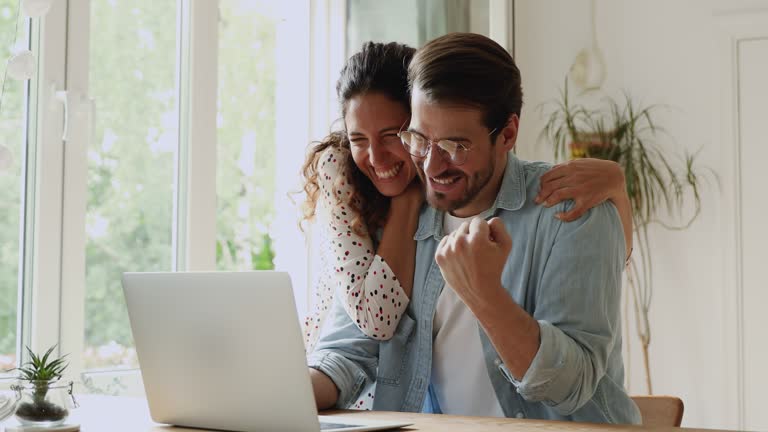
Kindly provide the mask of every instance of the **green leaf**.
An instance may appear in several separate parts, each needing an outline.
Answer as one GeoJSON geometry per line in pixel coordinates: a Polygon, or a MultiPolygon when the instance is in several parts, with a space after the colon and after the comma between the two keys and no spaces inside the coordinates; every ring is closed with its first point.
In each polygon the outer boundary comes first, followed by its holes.
{"type": "Polygon", "coordinates": [[[65,362],[66,354],[56,359],[51,359],[51,355],[55,349],[57,345],[51,347],[41,356],[36,355],[29,347],[26,347],[30,360],[19,367],[10,371],[17,370],[20,374],[20,378],[29,381],[46,381],[61,377],[68,364],[65,362]]]}

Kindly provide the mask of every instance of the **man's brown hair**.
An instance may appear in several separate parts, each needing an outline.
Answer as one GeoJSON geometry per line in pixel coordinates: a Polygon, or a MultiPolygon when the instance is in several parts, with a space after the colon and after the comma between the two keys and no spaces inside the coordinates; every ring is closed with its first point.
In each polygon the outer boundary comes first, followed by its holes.
{"type": "Polygon", "coordinates": [[[471,33],[451,33],[431,41],[417,51],[409,66],[408,74],[410,90],[419,88],[430,101],[440,103],[452,103],[477,107],[483,112],[483,120],[488,129],[500,129],[505,125],[510,115],[514,113],[520,116],[522,105],[522,93],[520,72],[511,55],[496,42],[482,35],[471,33]]]}

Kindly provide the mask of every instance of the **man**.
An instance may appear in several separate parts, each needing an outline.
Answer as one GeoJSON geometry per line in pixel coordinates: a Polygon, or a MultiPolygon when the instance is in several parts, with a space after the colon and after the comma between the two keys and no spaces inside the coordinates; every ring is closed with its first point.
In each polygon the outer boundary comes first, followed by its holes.
{"type": "Polygon", "coordinates": [[[516,143],[522,99],[519,71],[510,55],[496,43],[481,35],[454,33],[432,41],[418,51],[410,65],[412,120],[400,137],[411,154],[425,188],[428,205],[422,212],[416,234],[417,249],[412,300],[392,339],[382,342],[366,339],[337,304],[329,326],[308,362],[319,407],[349,406],[365,386],[376,381],[375,409],[619,423],[640,423],[639,411],[623,389],[619,303],[625,244],[617,211],[609,202],[592,209],[575,222],[563,223],[554,216],[569,209],[569,202],[548,209],[533,202],[547,164],[519,161],[510,152],[516,143]]]}

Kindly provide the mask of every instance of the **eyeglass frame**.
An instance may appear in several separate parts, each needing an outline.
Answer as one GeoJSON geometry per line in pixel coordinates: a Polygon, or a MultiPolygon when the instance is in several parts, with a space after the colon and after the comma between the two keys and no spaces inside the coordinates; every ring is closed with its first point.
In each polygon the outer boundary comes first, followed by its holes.
{"type": "MultiPolygon", "coordinates": [[[[441,157],[447,162],[453,165],[458,166],[463,165],[466,161],[466,154],[472,150],[473,146],[468,147],[461,143],[453,140],[443,139],[439,139],[436,141],[428,138],[421,133],[402,129],[408,121],[407,119],[401,127],[397,135],[407,152],[412,156],[423,160],[427,158],[431,152],[432,145],[438,147],[441,157]],[[402,136],[403,132],[416,135],[424,139],[428,145],[424,155],[416,155],[411,152],[411,146],[405,142],[402,136]],[[447,141],[455,143],[457,149],[462,148],[465,153],[464,159],[461,163],[454,162],[448,150],[447,150],[438,144],[442,141],[447,141]]],[[[488,137],[492,135],[500,128],[496,127],[488,133],[488,137]]],[[[472,145],[471,141],[468,140],[472,145]]]]}

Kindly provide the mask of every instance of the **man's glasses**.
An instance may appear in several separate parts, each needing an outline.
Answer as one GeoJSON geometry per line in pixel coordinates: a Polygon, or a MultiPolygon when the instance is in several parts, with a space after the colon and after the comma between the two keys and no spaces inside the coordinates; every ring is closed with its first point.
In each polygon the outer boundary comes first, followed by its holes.
{"type": "MultiPolygon", "coordinates": [[[[405,130],[401,131],[397,134],[406,150],[413,156],[420,159],[426,158],[430,153],[432,146],[436,147],[438,152],[443,159],[454,165],[460,165],[466,162],[467,154],[472,149],[461,143],[453,140],[443,139],[436,141],[430,140],[418,133],[405,130]]],[[[496,132],[498,128],[494,128],[489,134],[489,136],[496,132]]]]}

